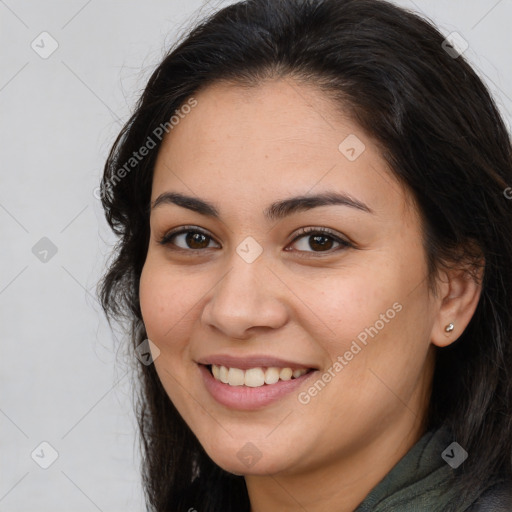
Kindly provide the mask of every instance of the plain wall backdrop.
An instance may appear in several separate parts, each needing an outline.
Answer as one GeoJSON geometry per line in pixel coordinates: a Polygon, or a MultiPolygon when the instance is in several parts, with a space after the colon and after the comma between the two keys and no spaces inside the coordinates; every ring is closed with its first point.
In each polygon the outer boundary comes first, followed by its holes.
{"type": "MultiPolygon", "coordinates": [[[[0,512],[89,512],[128,512],[145,510],[139,472],[139,453],[128,369],[118,348],[123,339],[110,331],[95,297],[95,288],[115,239],[104,220],[100,202],[94,195],[109,148],[123,123],[127,120],[147,78],[174,39],[199,16],[232,2],[187,0],[114,1],[84,0],[62,1],[0,0],[0,155],[0,314],[1,336],[0,381],[0,512]]],[[[446,36],[455,30],[470,44],[465,55],[490,88],[508,124],[512,122],[512,41],[510,33],[512,0],[402,0],[395,3],[431,18],[446,36]]]]}

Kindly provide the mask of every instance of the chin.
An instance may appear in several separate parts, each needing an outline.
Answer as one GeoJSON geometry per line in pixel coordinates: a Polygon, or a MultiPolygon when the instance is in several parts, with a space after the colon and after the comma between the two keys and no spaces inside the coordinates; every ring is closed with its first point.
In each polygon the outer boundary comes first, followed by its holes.
{"type": "Polygon", "coordinates": [[[232,474],[240,476],[245,476],[252,475],[257,476],[274,475],[286,469],[287,464],[284,464],[282,460],[264,460],[264,456],[252,464],[241,462],[236,455],[230,455],[224,454],[218,457],[212,458],[215,463],[224,470],[232,474]]]}
{"type": "Polygon", "coordinates": [[[290,458],[290,454],[285,452],[284,447],[273,446],[271,442],[263,446],[263,442],[232,439],[226,439],[225,443],[215,442],[210,439],[210,443],[206,444],[201,443],[207,454],[219,467],[228,472],[237,475],[270,475],[279,473],[285,471],[291,467],[294,463],[290,458]]]}

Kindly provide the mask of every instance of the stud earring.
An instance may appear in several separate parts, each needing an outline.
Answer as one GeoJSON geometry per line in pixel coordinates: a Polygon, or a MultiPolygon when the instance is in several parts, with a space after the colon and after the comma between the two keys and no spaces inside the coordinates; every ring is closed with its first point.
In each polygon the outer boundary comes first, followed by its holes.
{"type": "Polygon", "coordinates": [[[449,332],[448,333],[454,330],[454,325],[453,323],[449,323],[445,328],[445,332],[449,332]]]}

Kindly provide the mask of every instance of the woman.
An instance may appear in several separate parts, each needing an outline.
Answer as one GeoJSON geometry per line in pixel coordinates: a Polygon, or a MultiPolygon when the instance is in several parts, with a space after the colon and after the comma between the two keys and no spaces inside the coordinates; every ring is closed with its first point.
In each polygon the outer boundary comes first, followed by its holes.
{"type": "Polygon", "coordinates": [[[108,222],[121,241],[98,291],[108,316],[129,321],[134,352],[139,356],[141,391],[138,414],[144,452],[144,482],[149,507],[158,511],[449,511],[512,510],[512,294],[512,205],[506,193],[512,183],[512,154],[509,135],[489,93],[458,50],[460,41],[446,40],[428,21],[381,0],[249,0],[224,8],[201,23],[171,51],[153,73],[132,117],[111,149],[102,181],[102,201],[108,222]]]}

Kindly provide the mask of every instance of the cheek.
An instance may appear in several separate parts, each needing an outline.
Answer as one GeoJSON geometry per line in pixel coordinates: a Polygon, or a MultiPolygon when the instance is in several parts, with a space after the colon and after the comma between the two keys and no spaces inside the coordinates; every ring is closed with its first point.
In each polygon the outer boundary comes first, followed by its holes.
{"type": "Polygon", "coordinates": [[[160,352],[154,363],[156,371],[168,396],[180,411],[186,411],[189,405],[182,391],[187,381],[186,375],[190,364],[188,353],[188,342],[193,311],[193,306],[201,295],[193,293],[194,288],[188,279],[185,287],[184,277],[174,272],[170,272],[170,267],[148,258],[142,271],[139,286],[139,298],[142,315],[148,338],[157,346],[160,352]]]}
{"type": "Polygon", "coordinates": [[[423,287],[419,287],[411,294],[412,282],[416,282],[417,272],[409,269],[408,275],[400,265],[364,265],[364,271],[359,268],[339,273],[339,277],[333,277],[334,272],[317,278],[296,281],[294,291],[305,303],[303,319],[308,318],[309,325],[302,324],[313,336],[317,344],[323,348],[327,367],[337,361],[338,365],[333,371],[336,375],[331,390],[337,392],[330,398],[336,402],[341,397],[373,403],[376,396],[382,401],[389,392],[379,379],[384,379],[393,390],[403,389],[406,395],[420,373],[428,347],[428,329],[427,298],[423,287]]]}
{"type": "Polygon", "coordinates": [[[187,324],[187,317],[200,297],[200,290],[196,291],[193,280],[188,279],[184,283],[184,278],[175,273],[171,273],[168,268],[148,260],[143,268],[139,284],[139,298],[142,315],[148,337],[155,340],[159,346],[177,339],[178,332],[183,330],[187,324]]]}
{"type": "Polygon", "coordinates": [[[327,343],[330,356],[336,356],[348,350],[353,339],[359,338],[364,342],[366,330],[376,324],[379,331],[387,329],[390,324],[396,322],[397,310],[392,305],[401,299],[400,280],[383,275],[376,270],[370,270],[365,266],[364,270],[353,268],[348,272],[340,271],[337,276],[333,270],[323,276],[317,275],[314,279],[308,278],[297,280],[294,286],[294,292],[305,304],[301,308],[311,320],[309,330],[317,335],[314,337],[327,343]]]}

